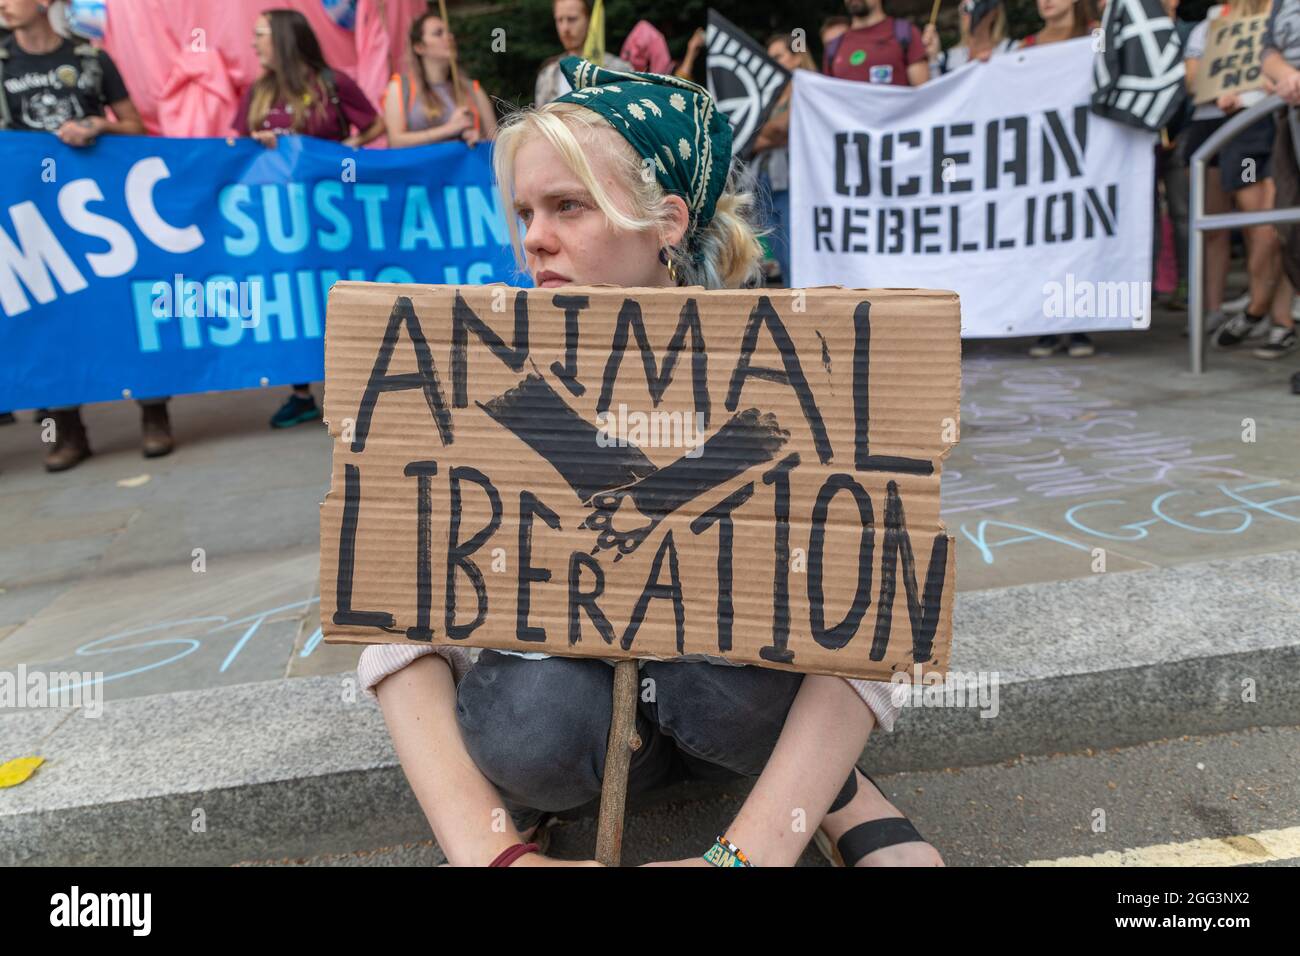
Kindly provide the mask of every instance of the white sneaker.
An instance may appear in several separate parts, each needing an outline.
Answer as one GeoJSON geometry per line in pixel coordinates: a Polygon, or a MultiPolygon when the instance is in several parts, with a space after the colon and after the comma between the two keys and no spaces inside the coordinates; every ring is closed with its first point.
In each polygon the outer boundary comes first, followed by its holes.
{"type": "Polygon", "coordinates": [[[1262,317],[1252,320],[1243,312],[1233,316],[1216,331],[1213,340],[1215,347],[1222,349],[1234,348],[1249,339],[1258,338],[1266,333],[1271,323],[1262,317]]]}
{"type": "Polygon", "coordinates": [[[1218,309],[1210,313],[1205,317],[1204,328],[1206,334],[1211,334],[1230,319],[1231,315],[1222,309],[1218,309]]]}
{"type": "MultiPolygon", "coordinates": [[[[1209,336],[1214,334],[1230,317],[1227,313],[1220,309],[1206,313],[1203,320],[1203,334],[1209,336]]],[[[1184,322],[1179,334],[1185,339],[1189,336],[1188,324],[1184,322]]]]}
{"type": "Polygon", "coordinates": [[[1229,314],[1244,312],[1248,306],[1250,301],[1250,297],[1249,290],[1236,298],[1222,303],[1221,310],[1229,314]]]}

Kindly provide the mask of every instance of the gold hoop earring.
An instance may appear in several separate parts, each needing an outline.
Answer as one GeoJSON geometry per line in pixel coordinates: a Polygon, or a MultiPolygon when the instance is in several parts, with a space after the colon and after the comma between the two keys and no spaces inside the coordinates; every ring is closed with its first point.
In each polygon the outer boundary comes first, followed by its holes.
{"type": "Polygon", "coordinates": [[[678,284],[678,277],[675,264],[666,247],[661,247],[659,254],[660,261],[667,266],[670,280],[674,285],[678,284]]]}

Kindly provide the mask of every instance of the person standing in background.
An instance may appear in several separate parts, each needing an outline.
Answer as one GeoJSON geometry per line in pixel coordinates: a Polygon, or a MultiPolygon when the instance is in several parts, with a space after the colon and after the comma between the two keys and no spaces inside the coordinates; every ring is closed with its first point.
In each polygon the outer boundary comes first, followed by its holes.
{"type": "MultiPolygon", "coordinates": [[[[1026,49],[1088,36],[1097,25],[1090,0],[1037,0],[1037,10],[1045,25],[1037,32],[1023,38],[1014,49],[1026,49]]],[[[1064,349],[1070,357],[1079,358],[1092,356],[1096,350],[1090,335],[1082,332],[1074,332],[1064,341],[1061,335],[1051,334],[1040,336],[1028,353],[1031,357],[1044,358],[1064,349]]]]}
{"type": "MultiPolygon", "coordinates": [[[[1161,131],[1161,138],[1156,147],[1156,181],[1162,185],[1165,207],[1171,221],[1173,246],[1177,272],[1177,285],[1165,304],[1171,309],[1186,310],[1187,304],[1190,180],[1188,157],[1182,146],[1182,137],[1192,115],[1192,105],[1188,97],[1182,107],[1161,131]]],[[[1162,0],[1162,7],[1171,21],[1185,49],[1194,25],[1176,17],[1180,0],[1162,0]]],[[[1156,227],[1153,231],[1153,270],[1159,259],[1162,234],[1159,213],[1159,192],[1155,197],[1156,227]]]]}
{"type": "MultiPolygon", "coordinates": [[[[263,71],[241,100],[232,124],[234,130],[274,150],[280,135],[308,135],[358,148],[384,134],[384,122],[355,81],[327,66],[317,38],[305,16],[296,10],[278,8],[265,10],[255,21],[252,44],[263,71]]],[[[269,421],[273,428],[286,428],[321,418],[321,412],[307,383],[294,384],[292,393],[269,421]]]]}
{"type": "Polygon", "coordinates": [[[382,103],[390,147],[401,148],[460,139],[471,146],[494,137],[496,130],[495,114],[490,100],[475,80],[470,79],[457,64],[457,86],[453,88],[451,65],[455,52],[455,38],[439,15],[429,12],[413,20],[408,36],[410,68],[406,74],[395,74],[390,81],[382,103]],[[464,105],[456,106],[458,96],[464,105]]]}
{"type": "Polygon", "coordinates": [[[928,81],[931,74],[921,31],[908,21],[887,16],[883,9],[883,0],[846,0],[845,6],[851,18],[850,29],[825,47],[823,72],[836,78],[891,85],[918,86],[928,81]]]}
{"type": "Polygon", "coordinates": [[[842,36],[850,27],[850,18],[843,15],[832,15],[824,19],[819,29],[819,36],[823,51],[842,36]]]}
{"type": "MultiPolygon", "coordinates": [[[[1297,166],[1296,129],[1296,107],[1300,98],[1300,0],[1273,0],[1261,42],[1261,68],[1272,85],[1272,90],[1289,106],[1277,114],[1275,137],[1271,163],[1274,180],[1273,208],[1290,208],[1300,204],[1300,170],[1297,166]]],[[[1284,317],[1274,310],[1272,328],[1267,339],[1255,349],[1254,356],[1266,359],[1279,358],[1296,349],[1298,344],[1295,323],[1289,311],[1284,317]]],[[[1294,290],[1300,289],[1300,228],[1293,222],[1275,226],[1280,242],[1280,262],[1284,275],[1294,290]]],[[[1300,396],[1300,371],[1291,379],[1291,391],[1300,396]]]]}
{"type": "Polygon", "coordinates": [[[1037,10],[1044,23],[1044,27],[1035,33],[1025,37],[1015,46],[1019,49],[1089,36],[1099,23],[1090,0],[1037,0],[1037,10]]]}
{"type": "MultiPolygon", "coordinates": [[[[786,86],[754,141],[754,160],[759,186],[759,215],[763,225],[771,230],[767,237],[784,284],[790,287],[791,281],[789,242],[790,208],[789,193],[789,137],[790,109],[793,87],[792,82],[786,86]]],[[[795,69],[816,70],[816,65],[808,51],[794,53],[790,33],[777,33],[768,38],[767,54],[792,74],[795,69]]]]}
{"type": "MultiPolygon", "coordinates": [[[[1274,186],[1270,160],[1277,127],[1271,115],[1258,120],[1226,144],[1210,164],[1217,174],[1205,177],[1205,207],[1208,214],[1226,212],[1233,208],[1250,213],[1274,208],[1274,186]]],[[[1250,298],[1244,312],[1231,316],[1214,331],[1212,342],[1219,348],[1236,348],[1248,339],[1265,337],[1271,324],[1265,318],[1271,314],[1276,325],[1289,327],[1292,289],[1282,273],[1278,232],[1271,224],[1245,228],[1250,298]]],[[[1263,89],[1221,95],[1216,101],[1196,105],[1186,131],[1184,149],[1189,157],[1236,112],[1265,98],[1263,89]]],[[[1194,90],[1212,23],[1222,18],[1249,20],[1266,12],[1268,0],[1242,0],[1234,5],[1211,8],[1205,20],[1195,26],[1184,48],[1187,90],[1194,90]]],[[[1213,230],[1205,234],[1205,297],[1210,314],[1220,310],[1226,283],[1230,254],[1228,230],[1213,230]]]]}
{"type": "MultiPolygon", "coordinates": [[[[143,135],[146,130],[111,57],[86,42],[59,37],[50,21],[51,0],[0,0],[0,14],[13,31],[0,44],[0,129],[52,132],[65,145],[77,148],[90,147],[101,134],[143,135]]],[[[73,467],[92,454],[78,405],[48,409],[54,424],[54,442],[43,463],[47,471],[59,472],[73,467]]],[[[142,452],[147,458],[170,454],[174,446],[165,396],[139,400],[142,411],[142,452]]]]}
{"type": "MultiPolygon", "coordinates": [[[[539,71],[535,86],[534,106],[540,107],[571,91],[571,87],[558,66],[562,58],[568,55],[582,56],[591,22],[591,7],[587,0],[554,0],[553,9],[556,32],[564,50],[545,61],[539,71]]],[[[602,61],[599,65],[612,70],[631,71],[630,63],[605,51],[602,61]]]]}
{"type": "Polygon", "coordinates": [[[933,23],[927,24],[922,34],[930,64],[931,76],[944,75],[970,62],[987,61],[990,56],[1007,52],[1014,47],[1014,42],[1007,35],[1006,13],[1000,0],[960,0],[959,11],[960,38],[958,44],[942,51],[939,35],[933,23]]]}

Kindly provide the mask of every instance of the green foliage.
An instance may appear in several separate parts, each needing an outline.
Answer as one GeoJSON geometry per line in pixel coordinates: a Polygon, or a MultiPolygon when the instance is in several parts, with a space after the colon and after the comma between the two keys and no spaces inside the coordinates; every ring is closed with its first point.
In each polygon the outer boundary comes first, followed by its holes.
{"type": "MultiPolygon", "coordinates": [[[[561,51],[553,23],[552,0],[511,0],[507,2],[474,5],[468,10],[451,7],[450,15],[466,70],[481,82],[486,91],[510,104],[530,104],[537,71],[543,61],[561,51]],[[492,51],[494,30],[499,40],[504,38],[505,51],[492,51]]],[[[671,0],[606,0],[607,48],[617,55],[623,40],[638,20],[647,19],[665,34],[673,57],[681,60],[694,29],[705,25],[710,5],[762,43],[773,33],[804,29],[812,56],[820,63],[819,27],[826,17],[845,13],[843,0],[671,0]]],[[[1005,0],[1010,36],[1019,39],[1042,28],[1035,0],[1005,0]]],[[[928,19],[932,0],[885,0],[886,11],[923,26],[928,19]]],[[[958,39],[956,0],[943,0],[937,24],[945,47],[958,39]]],[[[1202,18],[1208,0],[1185,0],[1178,13],[1188,20],[1202,18]]]]}
{"type": "MultiPolygon", "coordinates": [[[[552,17],[552,0],[513,0],[486,8],[476,6],[473,12],[460,13],[453,7],[450,13],[463,64],[488,92],[510,103],[529,104],[538,68],[543,61],[561,51],[552,17]],[[491,48],[494,29],[504,29],[505,51],[494,53],[491,48]]],[[[844,13],[843,0],[766,0],[760,4],[747,0],[617,0],[606,0],[607,48],[616,55],[626,35],[639,19],[646,19],[664,33],[674,59],[681,60],[694,29],[705,26],[710,5],[762,43],[773,32],[804,28],[811,53],[820,59],[819,25],[828,16],[844,13]]]]}

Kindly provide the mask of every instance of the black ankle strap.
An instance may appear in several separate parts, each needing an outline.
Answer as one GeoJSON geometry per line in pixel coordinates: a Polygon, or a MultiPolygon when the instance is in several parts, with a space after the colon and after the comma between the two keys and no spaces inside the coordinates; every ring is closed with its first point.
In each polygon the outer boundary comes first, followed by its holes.
{"type": "Polygon", "coordinates": [[[857,773],[856,768],[851,770],[847,779],[841,790],[826,813],[834,813],[844,808],[852,799],[856,795],[858,787],[856,778],[857,773]]]}
{"type": "Polygon", "coordinates": [[[866,822],[852,828],[841,836],[836,845],[845,867],[852,867],[864,856],[876,850],[895,845],[913,842],[926,842],[908,818],[885,818],[866,822]]]}

